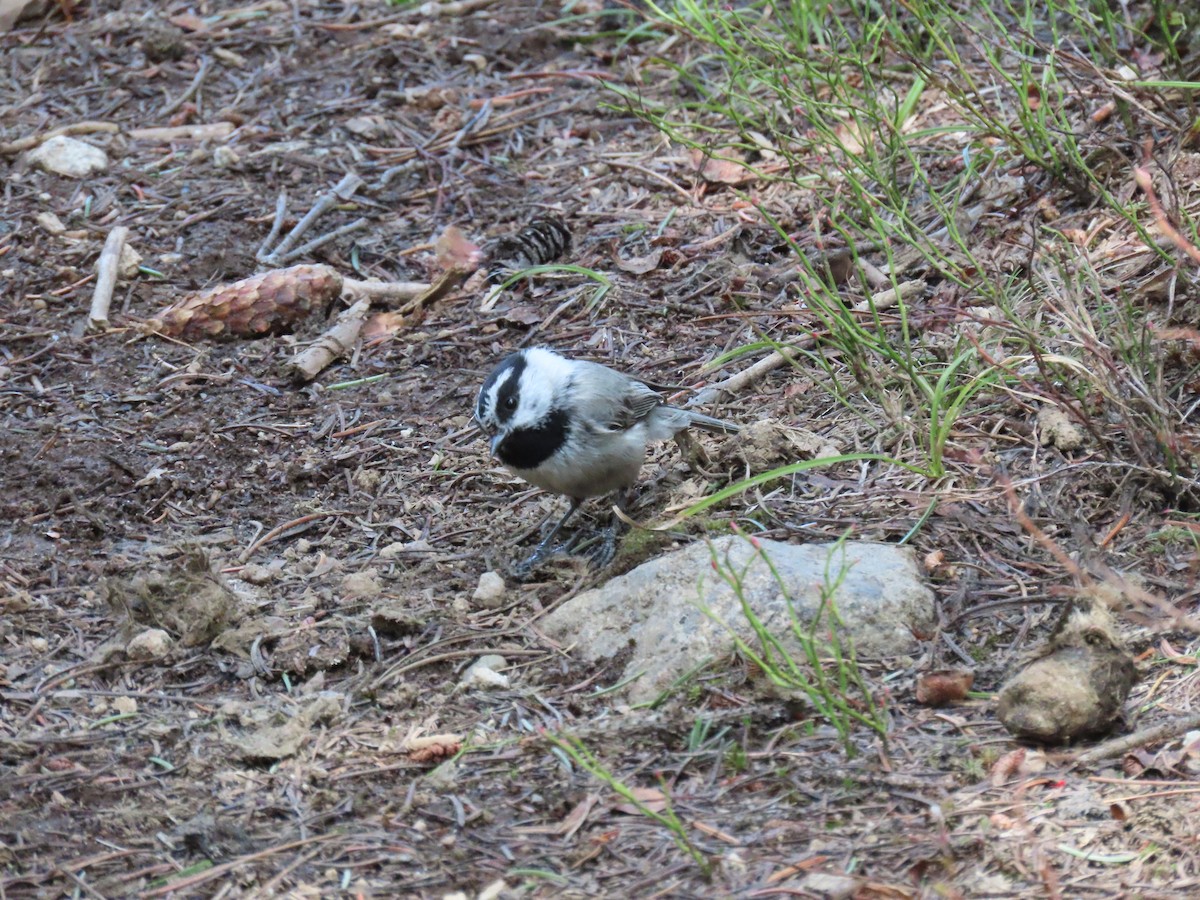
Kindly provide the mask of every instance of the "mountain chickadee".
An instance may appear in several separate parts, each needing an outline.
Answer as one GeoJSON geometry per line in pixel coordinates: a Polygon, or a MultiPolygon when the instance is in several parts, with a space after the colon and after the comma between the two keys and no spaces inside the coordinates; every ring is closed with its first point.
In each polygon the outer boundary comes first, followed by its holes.
{"type": "MultiPolygon", "coordinates": [[[[521,568],[527,572],[548,553],[551,542],[586,498],[624,490],[633,485],[644,463],[648,443],[675,438],[679,441],[690,426],[717,433],[735,433],[737,425],[667,405],[660,393],[633,378],[594,362],[571,360],[545,348],[526,348],[508,356],[489,374],[478,395],[475,414],[478,424],[490,437],[491,453],[511,471],[531,484],[570,499],[570,508],[521,568]]],[[[615,531],[606,542],[609,559],[615,548],[615,531]]]]}

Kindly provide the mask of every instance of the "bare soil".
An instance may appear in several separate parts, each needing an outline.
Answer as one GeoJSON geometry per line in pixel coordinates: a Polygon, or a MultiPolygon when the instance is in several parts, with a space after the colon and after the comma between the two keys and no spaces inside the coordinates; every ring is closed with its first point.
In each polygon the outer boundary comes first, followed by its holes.
{"type": "MultiPolygon", "coordinates": [[[[603,79],[634,83],[645,60],[672,47],[619,41],[603,17],[574,19],[556,5],[505,3],[442,18],[375,3],[157,4],[128,0],[47,13],[0,38],[0,144],[86,120],[117,127],[78,136],[107,148],[109,170],[78,180],[48,174],[5,152],[0,246],[0,896],[501,896],[576,897],[1197,896],[1195,750],[1145,747],[1137,769],[1072,769],[1066,757],[1013,744],[984,698],[937,710],[915,703],[917,669],[970,665],[984,693],[1049,629],[1075,582],[1046,546],[1026,537],[992,478],[997,462],[1026,490],[1027,510],[1068,554],[1099,552],[1158,592],[1187,594],[1195,555],[1179,543],[1143,553],[1174,501],[1149,484],[1036,443],[1032,408],[1013,397],[966,417],[953,443],[955,476],[940,484],[897,470],[836,466],[744,494],[706,525],[754,519],[775,539],[901,539],[941,499],[913,542],[929,562],[942,628],[923,659],[866,671],[892,715],[887,748],[865,736],[849,758],[828,726],[774,696],[736,661],[703,673],[657,710],[629,710],[603,691],[612,673],[584,670],[539,634],[537,620],[550,606],[670,543],[633,536],[609,573],[561,559],[488,610],[470,599],[483,571],[507,572],[561,505],[494,468],[468,419],[485,372],[508,350],[537,342],[620,367],[661,384],[700,385],[702,364],[762,333],[793,337],[807,326],[786,289],[787,248],[728,186],[699,174],[693,159],[622,107],[603,79]],[[433,242],[452,224],[482,244],[550,210],[564,212],[576,239],[568,262],[602,271],[614,284],[603,296],[581,275],[543,277],[483,312],[478,281],[359,347],[305,387],[286,379],[282,365],[327,323],[304,322],[294,335],[194,344],[144,336],[133,326],[188,291],[251,276],[282,191],[290,200],[285,230],[349,170],[367,184],[323,217],[313,235],[365,216],[371,225],[314,250],[310,258],[353,277],[431,281],[440,271],[433,242]],[[708,872],[661,826],[554,749],[541,732],[574,734],[616,778],[653,804],[667,794],[708,872]],[[118,284],[111,331],[84,331],[100,246],[122,224],[148,270],[118,284]],[[221,122],[236,126],[228,142],[135,140],[135,128],[221,122]],[[458,686],[463,669],[487,652],[505,656],[513,687],[484,693],[458,686]],[[126,643],[150,627],[173,638],[166,657],[131,659],[126,643]],[[449,735],[414,753],[412,738],[449,735]],[[469,752],[438,768],[465,739],[469,752]]],[[[804,368],[782,368],[727,401],[720,415],[801,425],[842,451],[893,449],[906,436],[834,404],[804,368]]],[[[1188,634],[1154,633],[1133,649],[1157,648],[1156,665],[1135,693],[1126,727],[1190,709],[1196,685],[1188,634]]],[[[723,482],[697,478],[666,448],[649,466],[633,517],[654,520],[723,482]]],[[[797,187],[766,185],[759,198],[801,231],[811,202],[797,187]]],[[[998,252],[1038,211],[1030,201],[992,235],[998,252]]],[[[764,468],[792,460],[784,445],[754,463],[764,468]]]]}

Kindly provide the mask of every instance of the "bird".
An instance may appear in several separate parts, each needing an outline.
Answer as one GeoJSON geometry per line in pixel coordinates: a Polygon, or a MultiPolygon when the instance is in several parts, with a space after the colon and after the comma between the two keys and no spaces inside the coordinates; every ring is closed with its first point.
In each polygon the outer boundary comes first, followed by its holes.
{"type": "MultiPolygon", "coordinates": [[[[550,553],[555,537],[587,498],[619,492],[618,507],[622,509],[644,463],[648,444],[674,438],[683,448],[689,428],[730,435],[740,430],[736,424],[668,405],[661,393],[637,379],[598,363],[567,358],[543,346],[517,350],[498,363],[483,383],[476,400],[475,419],[488,438],[492,456],[527,483],[570,499],[570,508],[518,570],[527,573],[550,553]]],[[[606,540],[601,565],[608,563],[615,551],[615,527],[606,540]]]]}

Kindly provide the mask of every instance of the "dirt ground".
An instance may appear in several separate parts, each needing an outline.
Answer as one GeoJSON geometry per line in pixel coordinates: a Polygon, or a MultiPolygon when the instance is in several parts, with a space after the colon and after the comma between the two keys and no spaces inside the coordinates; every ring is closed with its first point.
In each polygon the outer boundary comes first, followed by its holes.
{"type": "MultiPolygon", "coordinates": [[[[607,574],[561,559],[487,609],[471,599],[483,571],[507,571],[560,505],[495,468],[468,417],[479,382],[504,352],[537,343],[609,363],[661,384],[700,385],[702,364],[764,332],[786,338],[804,325],[773,275],[786,268],[787,250],[726,186],[700,176],[693,159],[622,107],[603,79],[635,84],[644,59],[672,47],[619,40],[601,18],[538,3],[475,4],[455,17],[372,3],[290,2],[171,4],[113,0],[26,22],[0,40],[0,145],[71,123],[100,123],[80,137],[108,150],[108,170],[76,179],[41,172],[8,147],[0,224],[0,898],[166,896],[861,897],[1196,896],[1198,892],[1196,750],[1174,743],[1088,769],[1010,740],[984,697],[939,710],[915,702],[916,671],[969,664],[983,693],[1053,624],[1073,577],[1047,549],[1025,536],[987,474],[983,446],[1034,495],[1028,508],[1070,555],[1106,534],[1105,558],[1167,594],[1188,593],[1195,551],[1166,541],[1154,558],[1140,555],[1170,502],[1104,468],[1081,468],[1035,442],[1032,411],[1015,400],[963,421],[952,476],[937,484],[898,469],[824,468],[731,500],[707,525],[753,520],[775,539],[903,539],[938,495],[943,502],[912,540],[920,555],[944,554],[930,572],[942,628],[921,660],[867,669],[893,719],[887,748],[863,735],[860,754],[847,758],[831,729],[761,691],[737,663],[703,675],[658,710],[629,710],[600,689],[611,682],[539,635],[543,612],[607,574]],[[441,274],[437,241],[450,225],[481,246],[546,212],[563,212],[575,237],[567,262],[604,273],[612,288],[570,272],[542,278],[484,310],[479,279],[399,323],[393,319],[308,385],[295,385],[283,366],[328,324],[320,315],[288,335],[220,342],[146,338],[134,325],[189,291],[249,277],[286,191],[286,229],[351,170],[365,185],[322,216],[310,237],[365,218],[361,227],[304,255],[349,277],[428,282],[441,274]],[[542,732],[574,734],[620,782],[673,805],[702,866],[666,830],[555,749],[542,732]],[[98,252],[114,226],[126,226],[144,269],[116,286],[111,331],[84,330],[98,252]],[[464,668],[488,652],[507,658],[513,686],[484,693],[459,686],[464,668]],[[220,123],[233,126],[220,140],[133,138],[135,128],[220,123]],[[164,655],[133,659],[127,641],[154,626],[173,638],[164,655]],[[434,771],[466,739],[468,753],[434,771]]],[[[780,369],[728,400],[721,416],[801,424],[844,453],[887,445],[887,430],[836,405],[804,369],[780,369]]],[[[1190,709],[1197,671],[1188,633],[1157,633],[1132,649],[1158,652],[1130,704],[1130,728],[1190,709]]],[[[710,491],[666,447],[648,467],[633,518],[650,521],[710,491]]],[[[762,196],[802,224],[809,198],[775,184],[762,196]]],[[[630,568],[666,541],[629,540],[613,571],[630,568]]]]}

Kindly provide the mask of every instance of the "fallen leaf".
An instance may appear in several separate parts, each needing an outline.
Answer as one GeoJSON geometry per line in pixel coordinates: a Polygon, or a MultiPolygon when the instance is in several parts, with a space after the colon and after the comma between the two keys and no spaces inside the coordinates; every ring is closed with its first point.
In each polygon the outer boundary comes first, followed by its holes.
{"type": "Polygon", "coordinates": [[[963,700],[973,684],[974,672],[963,669],[923,673],[917,677],[916,698],[919,703],[930,706],[940,706],[963,700]]]}
{"type": "Polygon", "coordinates": [[[614,253],[614,262],[620,270],[634,274],[644,274],[658,268],[664,252],[662,248],[657,248],[645,256],[624,259],[614,253]]]}
{"type": "Polygon", "coordinates": [[[643,814],[643,807],[653,812],[660,812],[666,808],[667,804],[665,795],[659,790],[655,788],[633,788],[632,792],[641,807],[634,803],[625,803],[614,806],[614,810],[631,815],[643,814]]]}
{"type": "Polygon", "coordinates": [[[541,323],[547,315],[546,311],[530,305],[517,305],[501,311],[497,317],[499,321],[513,325],[527,327],[541,323]]]}
{"type": "Polygon", "coordinates": [[[1029,84],[1026,89],[1026,102],[1027,108],[1031,111],[1035,111],[1040,108],[1042,101],[1041,93],[1039,87],[1035,84],[1029,84]]]}
{"type": "Polygon", "coordinates": [[[731,152],[726,151],[724,155],[719,158],[708,156],[701,150],[695,149],[690,151],[689,157],[693,166],[705,181],[735,185],[755,180],[757,176],[739,159],[732,156],[731,152]]]}
{"type": "Polygon", "coordinates": [[[557,834],[566,838],[572,837],[585,822],[591,810],[600,799],[599,794],[589,793],[571,811],[559,824],[555,830],[557,834]]]}
{"type": "Polygon", "coordinates": [[[480,247],[468,239],[464,232],[453,224],[446,227],[435,243],[435,256],[440,269],[447,270],[454,268],[473,271],[483,263],[486,254],[480,247]]]}
{"type": "Polygon", "coordinates": [[[989,774],[989,781],[993,787],[998,787],[1011,780],[1023,763],[1027,752],[1024,748],[1018,748],[1000,757],[993,765],[989,774]]]}
{"type": "Polygon", "coordinates": [[[401,330],[405,325],[405,316],[401,313],[394,311],[385,311],[370,317],[361,330],[361,336],[364,341],[381,339],[392,336],[401,330]]]}
{"type": "Polygon", "coordinates": [[[202,18],[192,13],[182,13],[168,18],[169,22],[186,31],[199,32],[203,32],[208,30],[208,26],[202,18]]]}

